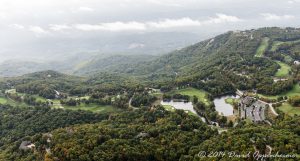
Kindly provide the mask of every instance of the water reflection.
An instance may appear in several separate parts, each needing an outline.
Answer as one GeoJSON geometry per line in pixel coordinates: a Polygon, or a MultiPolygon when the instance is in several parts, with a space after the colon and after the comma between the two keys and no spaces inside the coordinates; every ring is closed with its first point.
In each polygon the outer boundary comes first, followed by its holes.
{"type": "MultiPolygon", "coordinates": [[[[181,101],[179,102],[171,100],[169,101],[161,101],[161,105],[168,105],[174,107],[176,109],[181,109],[187,111],[187,110],[190,111],[195,114],[198,115],[196,111],[194,110],[192,102],[185,102],[181,101]]],[[[202,116],[201,118],[205,123],[205,120],[202,116]]]]}
{"type": "Polygon", "coordinates": [[[238,96],[228,95],[230,96],[224,96],[217,98],[215,98],[213,102],[214,102],[216,110],[217,111],[222,115],[224,116],[228,116],[233,115],[233,106],[225,102],[226,99],[229,98],[233,98],[235,99],[240,97],[238,96]]]}

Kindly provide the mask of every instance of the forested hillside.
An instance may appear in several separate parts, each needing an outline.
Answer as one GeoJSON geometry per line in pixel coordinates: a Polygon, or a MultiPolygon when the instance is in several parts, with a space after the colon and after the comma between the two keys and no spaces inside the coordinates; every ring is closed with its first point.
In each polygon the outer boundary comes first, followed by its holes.
{"type": "MultiPolygon", "coordinates": [[[[142,56],[114,56],[101,59],[96,59],[78,69],[77,74],[88,74],[88,81],[78,77],[70,77],[64,80],[64,84],[54,85],[58,90],[67,91],[75,87],[80,88],[78,82],[83,83],[86,89],[86,82],[90,85],[99,85],[99,82],[116,86],[127,84],[124,86],[135,86],[137,81],[141,84],[159,88],[163,87],[172,88],[179,86],[185,86],[189,85],[199,89],[203,89],[216,96],[228,93],[232,93],[237,89],[245,90],[256,89],[261,93],[270,95],[279,94],[285,91],[290,90],[299,77],[299,66],[294,65],[294,61],[299,61],[299,47],[300,33],[299,29],[291,28],[282,29],[278,28],[262,28],[257,30],[237,31],[231,31],[199,43],[165,55],[155,59],[150,56],[146,57],[142,56]],[[112,82],[110,77],[120,77],[112,82]],[[282,78],[287,79],[287,81],[275,81],[282,78]]],[[[18,77],[19,81],[28,80],[27,76],[23,77],[18,77]]],[[[38,81],[32,81],[33,84],[38,81]]],[[[44,84],[41,81],[40,85],[44,84]]]]}
{"type": "Polygon", "coordinates": [[[0,82],[1,89],[9,89],[14,88],[19,92],[31,94],[36,94],[41,96],[45,98],[51,99],[55,98],[55,94],[56,94],[55,90],[58,91],[68,93],[73,89],[80,85],[86,78],[79,77],[73,76],[68,75],[53,71],[44,71],[42,72],[38,72],[24,75],[19,77],[11,78],[5,78],[0,81],[1,83],[0,82]]]}
{"type": "Polygon", "coordinates": [[[291,88],[294,82],[294,78],[299,78],[298,74],[299,66],[294,66],[293,62],[299,60],[299,47],[300,33],[299,29],[291,28],[262,28],[257,30],[235,31],[231,31],[226,33],[196,44],[173,52],[160,57],[154,60],[148,61],[141,63],[135,63],[108,68],[102,67],[109,72],[111,68],[115,75],[117,73],[139,79],[140,82],[144,82],[153,86],[181,86],[191,85],[199,89],[204,89],[215,95],[221,95],[227,93],[231,93],[237,89],[243,90],[256,88],[261,93],[272,95],[281,93],[291,88]],[[273,82],[277,77],[289,79],[285,82],[273,82]],[[288,67],[293,69],[284,71],[278,72],[282,68],[288,67]]]}
{"type": "Polygon", "coordinates": [[[14,152],[18,152],[18,148],[22,141],[28,140],[28,136],[39,135],[53,130],[59,128],[66,127],[71,125],[87,123],[95,123],[108,118],[108,114],[96,114],[91,112],[79,111],[74,111],[58,109],[53,109],[45,107],[25,108],[21,108],[13,107],[6,105],[0,105],[0,137],[1,135],[0,144],[0,160],[6,160],[2,158],[5,157],[2,152],[3,152],[9,149],[14,152]],[[14,146],[8,146],[12,144],[14,146]]]}
{"type": "MultiPolygon", "coordinates": [[[[218,151],[242,154],[249,152],[263,154],[273,154],[298,155],[298,158],[289,157],[290,160],[298,159],[300,152],[299,126],[300,85],[300,30],[295,28],[262,28],[257,30],[237,31],[231,31],[226,33],[159,57],[146,56],[149,58],[130,56],[115,56],[98,59],[85,63],[77,69],[78,76],[70,75],[50,70],[32,73],[16,77],[0,78],[0,160],[24,161],[31,160],[61,161],[76,160],[92,161],[105,160],[124,160],[133,161],[148,160],[169,161],[178,160],[186,161],[201,160],[229,160],[234,159],[227,156],[202,157],[198,154],[202,151],[209,152],[218,151]],[[220,106],[227,109],[231,114],[225,115],[219,110],[220,106]],[[174,107],[176,103],[182,104],[184,111],[174,107]],[[224,104],[216,104],[223,99],[224,104]],[[229,97],[224,98],[218,98],[225,95],[229,97]],[[231,96],[236,94],[240,96],[231,96]]],[[[250,156],[241,160],[257,160],[257,158],[250,156]]]]}
{"type": "Polygon", "coordinates": [[[74,74],[79,75],[85,75],[85,76],[101,72],[110,72],[119,71],[121,67],[121,69],[126,69],[130,71],[133,64],[141,64],[152,60],[158,57],[159,56],[143,55],[115,55],[111,56],[96,58],[88,62],[87,62],[76,70],[75,69],[74,74]]]}
{"type": "Polygon", "coordinates": [[[182,111],[174,113],[167,112],[162,107],[148,111],[140,110],[113,116],[107,121],[97,124],[88,124],[81,126],[76,126],[65,129],[61,129],[51,132],[51,144],[45,144],[44,139],[48,139],[40,135],[33,136],[31,141],[39,145],[37,154],[28,153],[29,156],[10,156],[15,159],[30,158],[34,158],[38,160],[46,159],[55,160],[105,160],[178,160],[184,154],[186,154],[190,146],[199,144],[217,132],[213,131],[203,123],[196,117],[189,116],[182,111]],[[51,150],[51,154],[44,151],[48,146],[51,150]]]}
{"type": "MultiPolygon", "coordinates": [[[[171,160],[180,160],[184,161],[191,160],[207,160],[207,158],[199,156],[199,152],[204,151],[208,152],[212,151],[233,152],[246,155],[248,152],[252,152],[248,159],[253,160],[255,159],[252,154],[257,150],[262,154],[268,153],[268,147],[272,147],[272,151],[292,155],[300,153],[299,144],[299,129],[296,124],[299,124],[299,117],[279,119],[277,124],[272,127],[266,127],[254,125],[250,125],[245,122],[241,122],[238,127],[225,133],[218,135],[217,131],[204,124],[198,117],[191,116],[182,111],[168,112],[161,107],[157,107],[152,109],[145,109],[113,115],[107,120],[100,123],[92,124],[77,125],[59,129],[52,131],[47,135],[34,134],[27,139],[36,145],[36,150],[21,153],[21,150],[11,149],[4,153],[12,160],[106,160],[128,160],[132,161],[149,160],[171,160]]],[[[218,156],[209,158],[212,160],[221,159],[225,160],[230,159],[227,154],[225,157],[218,156]]]]}

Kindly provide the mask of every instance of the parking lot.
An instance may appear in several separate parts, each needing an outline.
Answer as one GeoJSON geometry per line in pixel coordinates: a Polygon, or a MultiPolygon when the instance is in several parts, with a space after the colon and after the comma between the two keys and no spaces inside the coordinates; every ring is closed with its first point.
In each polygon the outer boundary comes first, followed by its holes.
{"type": "Polygon", "coordinates": [[[254,122],[260,122],[265,120],[265,112],[266,104],[263,102],[255,99],[251,97],[244,97],[246,98],[241,98],[240,106],[239,106],[241,113],[241,118],[247,118],[253,121],[254,122]]]}

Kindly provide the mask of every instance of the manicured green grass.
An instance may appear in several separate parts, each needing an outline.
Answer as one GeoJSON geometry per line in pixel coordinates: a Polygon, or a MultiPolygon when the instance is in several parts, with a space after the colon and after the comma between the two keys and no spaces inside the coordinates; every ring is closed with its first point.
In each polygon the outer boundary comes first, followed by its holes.
{"type": "Polygon", "coordinates": [[[28,107],[29,105],[23,102],[18,102],[8,98],[2,97],[0,97],[0,103],[3,104],[8,104],[12,106],[24,107],[28,107]]]}
{"type": "Polygon", "coordinates": [[[163,105],[164,108],[168,111],[175,112],[175,108],[173,106],[169,105],[163,105]]]}
{"type": "Polygon", "coordinates": [[[77,110],[84,110],[94,112],[101,112],[105,113],[110,112],[108,113],[112,112],[115,112],[120,111],[122,110],[115,107],[108,105],[101,105],[93,104],[85,105],[87,104],[82,104],[79,106],[67,106],[63,105],[64,109],[77,110]]]}
{"type": "Polygon", "coordinates": [[[226,101],[225,102],[228,104],[232,105],[233,106],[236,101],[236,103],[240,100],[238,99],[232,98],[228,98],[224,100],[226,101]]]}
{"type": "MultiPolygon", "coordinates": [[[[168,105],[163,105],[163,106],[167,111],[174,112],[176,111],[176,108],[172,107],[174,106],[168,105]]],[[[198,115],[190,111],[188,111],[188,114],[191,115],[198,116],[198,115]]]]}
{"type": "Polygon", "coordinates": [[[284,42],[280,41],[274,41],[271,48],[271,51],[276,51],[281,44],[284,44],[284,42]]]}
{"type": "Polygon", "coordinates": [[[6,104],[7,103],[7,99],[3,97],[0,97],[0,104],[6,104]]]}
{"type": "Polygon", "coordinates": [[[284,95],[289,96],[293,96],[300,95],[300,85],[298,84],[297,84],[293,86],[292,90],[289,91],[283,94],[284,95]]]}
{"type": "Polygon", "coordinates": [[[33,95],[36,99],[36,101],[46,102],[48,100],[42,97],[37,95],[33,95]]]}
{"type": "Polygon", "coordinates": [[[279,41],[274,41],[273,43],[270,51],[276,51],[280,45],[284,44],[288,45],[292,45],[298,43],[300,43],[300,40],[296,40],[294,41],[285,41],[287,42],[279,41]]]}
{"type": "Polygon", "coordinates": [[[150,93],[154,96],[159,97],[163,96],[163,93],[159,92],[155,92],[157,93],[150,93]]]}
{"type": "MultiPolygon", "coordinates": [[[[17,92],[16,93],[16,89],[12,89],[4,91],[7,93],[16,94],[19,96],[23,96],[28,95],[28,94],[17,92]]],[[[36,98],[36,101],[46,102],[48,100],[44,98],[37,95],[30,95],[36,98]]]]}
{"type": "Polygon", "coordinates": [[[260,44],[260,45],[257,49],[255,56],[256,57],[262,57],[265,52],[267,49],[269,45],[269,39],[270,38],[267,37],[263,38],[261,43],[260,44]]]}
{"type": "Polygon", "coordinates": [[[252,124],[253,124],[252,120],[248,118],[245,119],[246,124],[249,124],[247,125],[252,124]]]}
{"type": "Polygon", "coordinates": [[[89,96],[84,96],[80,97],[74,96],[70,96],[67,98],[72,99],[70,98],[75,99],[82,99],[80,100],[85,99],[89,99],[91,97],[89,96]]]}
{"type": "Polygon", "coordinates": [[[271,99],[275,99],[280,96],[286,96],[290,97],[291,96],[295,96],[300,95],[300,86],[299,84],[295,84],[292,89],[293,90],[291,90],[287,92],[282,93],[278,95],[272,96],[260,94],[257,95],[260,97],[265,97],[271,99]]]}
{"type": "Polygon", "coordinates": [[[260,97],[262,97],[270,99],[277,99],[278,96],[281,96],[279,95],[268,95],[260,94],[256,94],[260,97]]]}
{"type": "Polygon", "coordinates": [[[187,95],[191,97],[192,98],[195,94],[196,98],[197,96],[200,102],[201,101],[208,105],[208,104],[212,103],[210,101],[206,99],[206,95],[208,94],[207,92],[203,90],[199,90],[194,88],[188,87],[190,88],[181,89],[172,91],[171,93],[173,94],[178,93],[178,94],[187,95]]]}
{"type": "Polygon", "coordinates": [[[300,115],[300,107],[294,107],[292,106],[288,103],[283,103],[283,105],[277,108],[287,114],[292,116],[296,114],[299,115],[300,115]]]}
{"type": "Polygon", "coordinates": [[[279,61],[275,61],[280,65],[280,69],[276,72],[275,76],[278,77],[283,77],[288,76],[289,72],[291,69],[292,68],[288,65],[279,61]]]}

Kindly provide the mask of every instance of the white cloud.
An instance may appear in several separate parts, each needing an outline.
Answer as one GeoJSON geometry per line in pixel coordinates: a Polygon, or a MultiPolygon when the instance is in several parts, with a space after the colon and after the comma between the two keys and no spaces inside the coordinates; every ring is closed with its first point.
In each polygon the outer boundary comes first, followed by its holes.
{"type": "Polygon", "coordinates": [[[48,32],[42,28],[38,26],[30,26],[29,29],[29,31],[31,31],[37,34],[47,34],[48,32]]]}
{"type": "Polygon", "coordinates": [[[136,30],[157,29],[171,28],[180,27],[195,27],[205,25],[217,24],[231,22],[237,22],[242,20],[237,17],[223,14],[216,14],[216,17],[201,21],[202,20],[194,20],[188,17],[186,17],[178,19],[166,19],[159,21],[135,22],[137,21],[125,22],[121,22],[103,23],[94,25],[90,24],[79,24],[73,25],[75,29],[86,31],[106,30],[107,31],[117,31],[136,30]]]}
{"type": "Polygon", "coordinates": [[[261,14],[265,20],[281,20],[292,19],[296,17],[292,15],[278,15],[270,13],[263,13],[261,14]]]}
{"type": "Polygon", "coordinates": [[[139,43],[133,43],[129,45],[128,48],[129,49],[143,48],[145,47],[145,44],[139,43]]]}
{"type": "Polygon", "coordinates": [[[95,10],[93,8],[82,6],[83,7],[79,7],[78,10],[81,11],[89,12],[93,12],[95,10]]]}
{"type": "Polygon", "coordinates": [[[107,23],[103,23],[95,25],[87,24],[78,24],[74,25],[74,28],[79,30],[88,31],[104,30],[105,31],[116,31],[141,30],[145,30],[146,28],[145,24],[133,21],[129,22],[122,22],[118,21],[118,22],[107,23]]]}
{"type": "Polygon", "coordinates": [[[218,17],[212,18],[210,20],[203,22],[206,24],[216,24],[230,22],[238,22],[243,20],[235,16],[232,16],[224,14],[219,13],[215,15],[218,17]]]}
{"type": "MultiPolygon", "coordinates": [[[[108,31],[112,32],[131,31],[136,31],[155,30],[171,28],[190,27],[197,27],[207,25],[207,26],[215,24],[227,23],[236,22],[242,21],[243,20],[237,17],[224,14],[216,14],[216,16],[204,20],[200,20],[194,19],[187,17],[176,19],[165,19],[158,21],[151,21],[139,22],[135,21],[123,22],[120,21],[104,23],[94,24],[72,24],[68,25],[64,24],[50,24],[48,29],[44,29],[38,26],[29,26],[29,30],[38,34],[45,34],[51,32],[49,31],[55,32],[69,30],[93,31],[108,31]]],[[[19,26],[14,26],[17,27],[19,26]]]]}
{"type": "Polygon", "coordinates": [[[195,26],[199,26],[203,24],[201,22],[196,20],[192,20],[191,18],[185,17],[186,18],[176,19],[166,19],[162,21],[156,22],[150,22],[146,23],[151,27],[160,28],[167,28],[178,27],[195,26]]]}
{"type": "Polygon", "coordinates": [[[152,4],[164,6],[178,7],[182,7],[182,4],[176,3],[174,3],[174,0],[173,1],[167,0],[169,1],[155,0],[147,0],[147,2],[152,4]]]}
{"type": "Polygon", "coordinates": [[[22,25],[18,24],[12,24],[10,25],[9,26],[16,29],[22,29],[26,28],[22,25]]]}
{"type": "Polygon", "coordinates": [[[300,0],[289,0],[288,3],[291,4],[297,3],[300,2],[300,0]]]}
{"type": "Polygon", "coordinates": [[[7,14],[3,12],[0,12],[0,19],[6,19],[7,18],[7,14]]]}
{"type": "Polygon", "coordinates": [[[60,31],[70,29],[73,27],[63,24],[64,25],[50,24],[49,27],[50,25],[49,29],[53,31],[60,31]]]}
{"type": "Polygon", "coordinates": [[[159,28],[163,28],[182,27],[189,27],[198,26],[215,24],[231,22],[235,22],[242,21],[242,20],[235,16],[231,16],[223,14],[216,14],[217,17],[210,18],[207,20],[199,21],[201,20],[194,20],[188,17],[183,18],[179,19],[166,19],[162,21],[156,22],[148,22],[148,25],[152,27],[159,28]]]}

